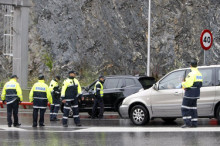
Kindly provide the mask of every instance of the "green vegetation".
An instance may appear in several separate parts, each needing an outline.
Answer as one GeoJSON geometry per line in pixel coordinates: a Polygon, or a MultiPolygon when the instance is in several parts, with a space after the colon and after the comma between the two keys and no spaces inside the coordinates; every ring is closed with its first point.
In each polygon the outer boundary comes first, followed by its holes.
{"type": "Polygon", "coordinates": [[[9,79],[5,78],[7,79],[2,79],[0,82],[0,88],[3,88],[4,84],[10,79],[8,78],[9,79]]]}
{"type": "Polygon", "coordinates": [[[93,82],[98,78],[98,75],[93,73],[93,72],[86,69],[85,70],[81,70],[80,72],[80,76],[79,81],[82,87],[83,85],[84,87],[87,86],[93,82]]]}
{"type": "Polygon", "coordinates": [[[52,71],[53,67],[53,61],[52,56],[48,53],[50,52],[45,52],[43,56],[43,58],[45,65],[49,68],[50,72],[52,71]]]}

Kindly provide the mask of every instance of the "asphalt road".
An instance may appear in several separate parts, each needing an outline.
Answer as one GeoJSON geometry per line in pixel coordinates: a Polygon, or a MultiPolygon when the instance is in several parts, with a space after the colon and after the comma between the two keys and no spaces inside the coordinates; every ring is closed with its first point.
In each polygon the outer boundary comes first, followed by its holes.
{"type": "MultiPolygon", "coordinates": [[[[182,146],[180,145],[189,146],[220,146],[220,127],[214,119],[199,119],[199,128],[191,128],[183,129],[179,127],[183,124],[182,119],[178,119],[172,123],[164,123],[161,119],[157,119],[150,121],[150,123],[144,126],[136,126],[131,123],[130,120],[120,119],[117,113],[105,113],[104,119],[101,120],[97,119],[93,120],[88,118],[88,115],[85,113],[80,113],[81,119],[82,127],[76,127],[74,123],[73,124],[73,119],[69,119],[69,127],[67,128],[62,127],[61,121],[55,122],[49,122],[49,109],[45,116],[45,127],[41,128],[42,127],[32,128],[32,110],[22,110],[19,115],[20,121],[22,125],[18,128],[12,127],[9,128],[7,125],[6,113],[3,109],[0,112],[0,145],[7,146],[7,145],[12,146],[17,145],[21,146],[25,145],[32,146],[45,146],[43,145],[52,146],[68,146],[72,145],[87,146],[87,145],[92,146],[134,146],[132,145],[139,146],[145,145],[158,146],[182,146]]],[[[58,118],[62,118],[62,114],[58,114],[58,118]]]]}

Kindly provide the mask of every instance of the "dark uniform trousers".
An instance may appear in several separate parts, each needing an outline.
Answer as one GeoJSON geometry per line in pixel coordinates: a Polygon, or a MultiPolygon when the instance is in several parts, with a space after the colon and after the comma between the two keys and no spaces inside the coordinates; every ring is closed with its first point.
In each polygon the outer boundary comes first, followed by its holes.
{"type": "Polygon", "coordinates": [[[93,104],[92,114],[93,118],[92,116],[93,119],[96,114],[96,110],[99,104],[100,109],[98,117],[103,117],[104,109],[104,105],[103,98],[99,96],[95,96],[94,105],[93,104]]]}
{"type": "Polygon", "coordinates": [[[50,107],[50,119],[56,119],[57,117],[58,112],[60,107],[60,103],[53,103],[55,104],[51,104],[50,107]]]}
{"type": "Polygon", "coordinates": [[[189,126],[197,126],[198,115],[197,110],[197,98],[188,97],[184,97],[183,100],[181,109],[183,117],[184,123],[189,126]]]}
{"type": "Polygon", "coordinates": [[[80,123],[79,112],[78,104],[78,100],[77,96],[74,100],[70,101],[66,101],[65,105],[64,103],[64,108],[63,112],[64,110],[63,117],[63,125],[66,125],[68,121],[69,113],[69,112],[71,108],[73,112],[73,116],[75,124],[79,124],[80,123]]]}
{"type": "Polygon", "coordinates": [[[38,112],[40,109],[40,114],[39,125],[43,125],[44,123],[44,115],[46,111],[46,108],[33,108],[33,125],[37,125],[38,116],[38,112]]]}
{"type": "Polygon", "coordinates": [[[12,113],[13,111],[14,125],[18,124],[18,114],[19,102],[20,101],[16,100],[15,101],[9,104],[7,104],[7,117],[8,125],[12,125],[12,113]]]}
{"type": "Polygon", "coordinates": [[[50,105],[50,119],[53,120],[57,119],[58,112],[60,107],[60,98],[59,97],[61,96],[57,95],[59,96],[55,95],[52,94],[53,102],[54,103],[50,105]]]}
{"type": "Polygon", "coordinates": [[[60,106],[60,94],[56,93],[54,92],[59,92],[60,93],[60,90],[58,89],[55,90],[57,91],[51,92],[51,93],[53,100],[53,104],[50,105],[50,120],[56,120],[57,118],[58,113],[60,106]]]}

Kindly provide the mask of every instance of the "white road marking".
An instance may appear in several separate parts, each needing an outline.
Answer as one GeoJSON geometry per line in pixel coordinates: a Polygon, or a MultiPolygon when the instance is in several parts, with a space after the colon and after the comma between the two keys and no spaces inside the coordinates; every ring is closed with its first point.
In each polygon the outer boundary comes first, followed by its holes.
{"type": "Polygon", "coordinates": [[[0,129],[5,129],[0,131],[28,131],[25,129],[15,127],[11,126],[13,127],[9,127],[6,125],[2,125],[4,126],[0,126],[0,129]]]}
{"type": "Polygon", "coordinates": [[[61,133],[69,133],[88,132],[95,132],[93,133],[100,132],[106,132],[104,133],[113,132],[121,133],[126,132],[220,132],[220,127],[206,127],[188,128],[183,128],[185,129],[178,127],[73,127],[71,126],[67,128],[63,128],[62,126],[47,126],[43,128],[39,128],[27,129],[24,128],[29,128],[32,126],[23,126],[20,128],[11,127],[7,127],[7,125],[3,125],[5,126],[0,126],[0,131],[3,132],[11,131],[28,132],[45,132],[50,133],[54,132],[61,133]]]}
{"type": "MultiPolygon", "coordinates": [[[[112,112],[105,112],[104,115],[107,116],[119,116],[118,113],[112,112]]],[[[30,110],[26,111],[19,111],[19,114],[22,114],[31,113],[32,115],[33,111],[33,110],[30,110]]],[[[87,112],[80,112],[80,115],[88,115],[89,116],[87,112]]],[[[46,113],[44,114],[50,114],[50,109],[47,109],[46,113]]],[[[7,113],[7,111],[6,110],[2,110],[1,112],[0,110],[0,113],[7,113]]],[[[62,115],[64,114],[60,111],[59,110],[58,114],[62,115]]]]}
{"type": "Polygon", "coordinates": [[[151,127],[147,128],[143,127],[91,127],[87,129],[76,130],[78,131],[76,132],[220,132],[220,127],[207,127],[189,128],[183,128],[185,129],[178,127],[154,127],[156,128],[151,127]]]}

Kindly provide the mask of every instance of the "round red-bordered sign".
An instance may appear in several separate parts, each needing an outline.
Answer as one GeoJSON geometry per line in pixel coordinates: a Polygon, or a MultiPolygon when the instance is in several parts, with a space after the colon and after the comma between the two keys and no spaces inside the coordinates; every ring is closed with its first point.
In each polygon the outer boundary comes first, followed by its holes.
{"type": "Polygon", "coordinates": [[[212,34],[210,30],[204,29],[206,30],[203,30],[202,34],[201,32],[200,41],[201,45],[204,50],[209,50],[211,47],[213,43],[213,38],[212,34]]]}

